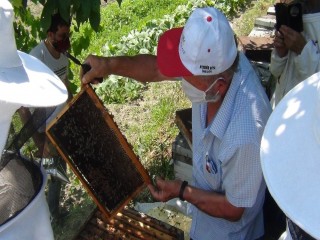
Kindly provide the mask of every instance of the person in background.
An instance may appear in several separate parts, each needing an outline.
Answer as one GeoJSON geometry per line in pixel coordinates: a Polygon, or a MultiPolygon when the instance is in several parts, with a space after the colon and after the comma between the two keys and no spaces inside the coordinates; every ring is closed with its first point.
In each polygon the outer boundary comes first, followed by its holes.
{"type": "Polygon", "coordinates": [[[47,32],[47,37],[31,50],[30,54],[41,60],[44,63],[61,79],[69,90],[68,71],[69,63],[68,59],[64,54],[70,47],[70,27],[71,23],[65,21],[58,12],[52,16],[51,20],[51,24],[47,32]]]}
{"type": "MultiPolygon", "coordinates": [[[[70,21],[65,21],[58,12],[52,16],[50,26],[47,32],[47,37],[31,50],[30,54],[42,61],[45,64],[58,76],[68,89],[69,101],[72,97],[72,94],[70,90],[70,83],[68,79],[68,74],[69,60],[64,54],[70,47],[70,21]]],[[[59,201],[60,197],[62,183],[59,179],[52,177],[49,183],[48,196],[48,202],[50,211],[53,218],[55,220],[59,219],[60,215],[59,201]]],[[[47,138],[44,146],[49,157],[53,163],[50,163],[50,166],[59,169],[60,166],[66,172],[66,163],[48,140],[47,138]]],[[[64,104],[57,107],[48,120],[49,121],[60,111],[65,104],[64,104]]]]}
{"type": "Polygon", "coordinates": [[[302,4],[303,16],[303,32],[299,33],[285,25],[280,26],[280,30],[275,32],[274,44],[274,48],[271,55],[270,71],[276,79],[276,87],[274,95],[272,99],[272,104],[273,106],[277,105],[284,95],[300,82],[320,70],[320,1],[316,0],[298,0],[302,4]]]}
{"type": "Polygon", "coordinates": [[[85,74],[80,73],[83,84],[97,83],[96,79],[112,74],[129,77],[141,82],[154,82],[180,79],[183,90],[192,103],[193,161],[193,175],[194,181],[190,183],[178,179],[174,180],[164,180],[158,177],[154,185],[148,186],[151,193],[156,200],[165,201],[178,197],[182,200],[188,201],[191,205],[192,223],[190,235],[193,240],[220,239],[260,239],[264,233],[263,217],[262,208],[264,200],[266,186],[262,174],[260,162],[260,140],[271,109],[269,101],[254,70],[246,57],[237,50],[234,34],[226,17],[219,11],[212,7],[195,9],[190,16],[184,27],[168,30],[160,38],[158,44],[157,55],[116,56],[112,57],[88,56],[85,62],[93,68],[85,74]]]}

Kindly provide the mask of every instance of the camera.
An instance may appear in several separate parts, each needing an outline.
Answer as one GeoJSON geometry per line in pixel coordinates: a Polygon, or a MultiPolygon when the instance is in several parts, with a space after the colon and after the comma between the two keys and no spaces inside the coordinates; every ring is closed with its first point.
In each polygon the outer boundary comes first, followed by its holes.
{"type": "Polygon", "coordinates": [[[279,3],[275,4],[276,23],[275,27],[278,31],[281,25],[285,25],[289,27],[298,32],[302,32],[303,31],[302,10],[302,4],[298,2],[293,2],[289,4],[283,3],[279,3]]]}

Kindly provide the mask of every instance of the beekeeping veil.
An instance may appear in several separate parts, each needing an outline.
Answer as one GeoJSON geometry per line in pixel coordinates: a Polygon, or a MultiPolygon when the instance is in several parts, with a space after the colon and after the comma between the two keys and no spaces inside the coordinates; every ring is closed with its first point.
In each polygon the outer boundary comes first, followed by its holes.
{"type": "Polygon", "coordinates": [[[42,107],[51,107],[61,104],[67,100],[67,91],[65,87],[58,77],[45,65],[40,61],[32,56],[17,50],[14,35],[13,23],[14,15],[13,8],[9,1],[5,0],[0,0],[0,7],[0,114],[0,153],[2,153],[0,163],[0,239],[4,239],[8,240],[15,239],[53,239],[52,231],[49,218],[49,213],[45,198],[44,189],[46,178],[43,168],[39,167],[36,163],[22,157],[21,154],[21,147],[40,125],[44,123],[48,114],[42,107]],[[13,115],[21,106],[30,107],[39,107],[29,119],[24,119],[24,125],[19,132],[8,142],[9,131],[13,115]]]}

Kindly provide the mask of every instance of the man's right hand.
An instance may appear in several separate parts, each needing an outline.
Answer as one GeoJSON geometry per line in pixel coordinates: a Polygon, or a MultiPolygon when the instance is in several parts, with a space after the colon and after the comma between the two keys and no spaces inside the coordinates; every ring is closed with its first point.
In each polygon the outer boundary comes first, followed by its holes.
{"type": "Polygon", "coordinates": [[[99,78],[107,77],[109,75],[107,71],[108,69],[106,66],[107,62],[105,57],[96,56],[92,55],[89,55],[85,61],[84,64],[88,64],[91,68],[89,71],[84,74],[83,70],[81,67],[80,74],[80,78],[83,85],[86,84],[91,83],[95,84],[100,83],[99,78]]]}
{"type": "Polygon", "coordinates": [[[275,34],[274,42],[274,46],[279,57],[281,57],[281,58],[286,56],[288,52],[288,50],[285,45],[284,41],[284,37],[280,31],[276,31],[275,34]]]}
{"type": "Polygon", "coordinates": [[[299,55],[302,51],[305,45],[306,45],[306,41],[301,33],[298,32],[285,25],[282,25],[279,30],[279,31],[276,32],[276,34],[274,42],[274,46],[279,56],[282,57],[286,56],[289,50],[293,51],[294,52],[299,55]]]}

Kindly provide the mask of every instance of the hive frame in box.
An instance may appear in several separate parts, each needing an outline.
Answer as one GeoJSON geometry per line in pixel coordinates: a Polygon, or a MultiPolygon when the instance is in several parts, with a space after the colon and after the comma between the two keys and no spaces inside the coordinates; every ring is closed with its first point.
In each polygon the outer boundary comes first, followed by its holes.
{"type": "Polygon", "coordinates": [[[66,161],[93,199],[104,215],[109,218],[114,216],[118,212],[151,181],[148,174],[133,151],[131,146],[124,137],[111,116],[106,109],[90,85],[86,85],[58,115],[56,118],[49,123],[46,133],[48,137],[62,157],[66,161]]]}
{"type": "Polygon", "coordinates": [[[190,108],[186,108],[188,109],[184,109],[176,111],[175,120],[175,122],[184,138],[185,138],[191,150],[192,148],[192,109],[190,108]]]}
{"type": "Polygon", "coordinates": [[[180,229],[145,214],[126,207],[111,219],[106,219],[105,217],[98,209],[94,210],[80,229],[77,235],[72,239],[75,240],[100,239],[116,239],[139,240],[143,239],[150,240],[148,239],[167,240],[184,240],[184,232],[180,229]]]}

